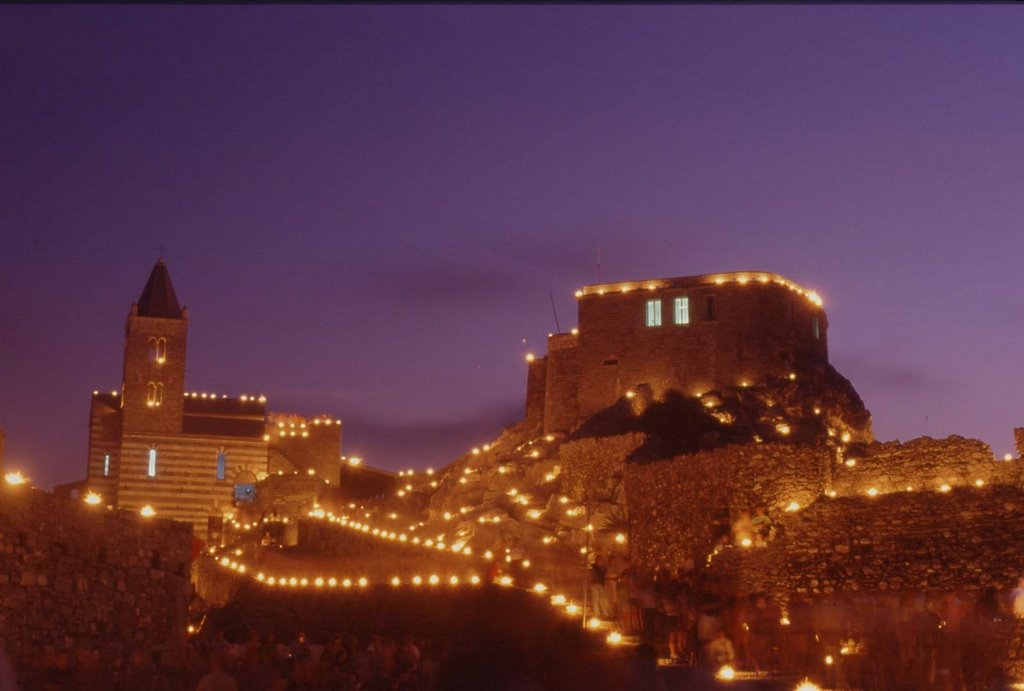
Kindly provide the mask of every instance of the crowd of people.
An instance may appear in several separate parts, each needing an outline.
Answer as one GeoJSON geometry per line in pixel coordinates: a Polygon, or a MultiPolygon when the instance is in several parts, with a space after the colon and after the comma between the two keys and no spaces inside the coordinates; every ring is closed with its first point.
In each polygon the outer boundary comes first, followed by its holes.
{"type": "Polygon", "coordinates": [[[310,641],[304,633],[287,643],[277,641],[273,634],[250,632],[245,643],[229,643],[219,631],[209,638],[195,637],[184,650],[103,654],[98,650],[81,645],[74,652],[46,650],[35,668],[21,671],[21,688],[51,691],[275,691],[427,691],[437,688],[439,671],[447,653],[444,645],[434,646],[431,640],[409,636],[398,638],[378,635],[362,640],[353,635],[336,634],[322,642],[310,641]]]}

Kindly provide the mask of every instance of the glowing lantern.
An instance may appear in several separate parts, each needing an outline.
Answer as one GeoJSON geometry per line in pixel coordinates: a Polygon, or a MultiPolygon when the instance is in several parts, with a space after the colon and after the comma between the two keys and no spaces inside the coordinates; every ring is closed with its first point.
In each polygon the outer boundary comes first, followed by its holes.
{"type": "Polygon", "coordinates": [[[101,503],[102,499],[101,495],[98,494],[92,491],[90,491],[84,496],[83,501],[86,503],[92,505],[97,505],[101,503]]]}
{"type": "Polygon", "coordinates": [[[877,488],[872,487],[867,490],[867,494],[872,497],[878,496],[878,492],[877,488]]]}
{"type": "Polygon", "coordinates": [[[716,674],[717,678],[724,681],[729,681],[735,679],[735,670],[730,666],[726,665],[721,667],[716,674]]]}
{"type": "Polygon", "coordinates": [[[27,479],[18,471],[13,471],[15,472],[10,472],[5,475],[5,479],[8,484],[15,485],[21,485],[26,483],[27,479]]]}
{"type": "Polygon", "coordinates": [[[152,506],[148,504],[140,508],[140,514],[144,517],[151,517],[156,515],[156,511],[152,506]]]}
{"type": "Polygon", "coordinates": [[[601,620],[596,617],[592,617],[588,620],[587,625],[588,627],[594,629],[599,628],[601,624],[601,620]]]}
{"type": "Polygon", "coordinates": [[[617,631],[613,631],[606,637],[606,642],[611,645],[618,645],[622,643],[623,638],[621,633],[617,631]]]}

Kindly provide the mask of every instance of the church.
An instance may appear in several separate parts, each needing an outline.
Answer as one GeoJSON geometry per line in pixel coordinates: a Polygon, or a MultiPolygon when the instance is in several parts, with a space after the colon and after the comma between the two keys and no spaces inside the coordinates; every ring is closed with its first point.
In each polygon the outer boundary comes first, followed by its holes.
{"type": "Polygon", "coordinates": [[[240,504],[254,500],[258,482],[271,474],[301,473],[322,478],[327,483],[337,487],[341,471],[341,420],[327,416],[308,418],[296,414],[267,412],[265,395],[257,393],[230,396],[220,393],[188,391],[185,386],[188,309],[180,305],[165,262],[161,259],[154,266],[138,300],[131,305],[125,327],[123,376],[119,391],[92,392],[87,477],[82,486],[101,495],[103,503],[135,512],[150,506],[156,515],[194,524],[197,537],[207,538],[207,524],[217,524],[240,504]]]}

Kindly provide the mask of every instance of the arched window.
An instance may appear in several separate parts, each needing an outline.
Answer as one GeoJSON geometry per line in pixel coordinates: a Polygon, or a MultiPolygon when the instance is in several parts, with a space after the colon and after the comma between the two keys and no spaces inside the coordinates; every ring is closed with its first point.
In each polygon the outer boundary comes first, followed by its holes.
{"type": "Polygon", "coordinates": [[[148,337],[149,351],[149,360],[158,364],[162,364],[166,362],[167,341],[166,337],[148,337]]]}
{"type": "Polygon", "coordinates": [[[148,460],[147,477],[156,477],[157,469],[157,450],[156,446],[151,446],[148,453],[148,460]]]}
{"type": "Polygon", "coordinates": [[[162,405],[162,400],[163,384],[160,382],[149,382],[147,385],[147,406],[152,407],[158,407],[162,405]]]}
{"type": "Polygon", "coordinates": [[[216,480],[224,480],[226,476],[226,465],[227,457],[225,449],[222,447],[218,449],[216,458],[217,462],[216,469],[216,480]]]}
{"type": "Polygon", "coordinates": [[[103,460],[103,477],[108,477],[110,473],[110,453],[105,453],[103,460]]]}

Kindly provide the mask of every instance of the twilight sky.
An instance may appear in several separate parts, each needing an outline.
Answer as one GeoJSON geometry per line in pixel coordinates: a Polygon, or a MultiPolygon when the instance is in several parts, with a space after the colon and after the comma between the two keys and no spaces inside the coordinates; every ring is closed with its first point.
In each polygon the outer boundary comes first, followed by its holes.
{"type": "Polygon", "coordinates": [[[1001,455],[1011,449],[1011,427],[1024,424],[1024,386],[1019,343],[1024,335],[1024,298],[1018,289],[1024,246],[1024,11],[1014,6],[646,6],[318,6],[0,6],[0,426],[8,431],[7,462],[44,486],[84,478],[90,391],[119,386],[124,320],[162,246],[179,297],[191,310],[187,388],[233,394],[264,392],[272,410],[334,414],[345,420],[345,450],[388,468],[439,466],[522,415],[526,351],[542,352],[545,334],[554,329],[547,290],[553,290],[563,330],[575,325],[574,289],[596,281],[600,247],[605,281],[747,269],[773,270],[820,292],[829,315],[831,360],[865,397],[879,439],[958,434],[983,438],[1001,455]]]}

